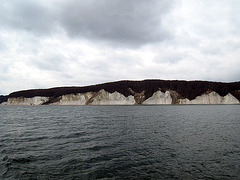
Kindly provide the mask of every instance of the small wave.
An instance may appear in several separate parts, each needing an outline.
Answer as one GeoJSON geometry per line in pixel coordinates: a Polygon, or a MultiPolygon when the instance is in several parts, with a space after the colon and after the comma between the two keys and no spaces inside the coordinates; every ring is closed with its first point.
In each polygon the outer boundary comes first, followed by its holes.
{"type": "Polygon", "coordinates": [[[87,134],[85,133],[87,132],[76,132],[78,133],[73,133],[66,136],[66,138],[74,138],[79,137],[87,134]]]}
{"type": "Polygon", "coordinates": [[[31,170],[34,169],[32,166],[33,165],[29,166],[33,161],[33,164],[36,160],[36,158],[32,156],[20,156],[10,157],[6,155],[3,159],[3,161],[2,161],[5,167],[4,171],[2,171],[2,174],[1,174],[4,179],[33,179],[34,176],[30,177],[29,173],[31,173],[31,170]]]}
{"type": "Polygon", "coordinates": [[[102,155],[98,156],[95,157],[91,158],[90,158],[84,161],[84,163],[91,163],[89,164],[99,163],[104,161],[108,161],[114,159],[114,157],[110,155],[102,155]]]}
{"type": "Polygon", "coordinates": [[[54,139],[63,139],[68,138],[66,139],[71,138],[75,138],[80,137],[86,135],[86,132],[76,132],[78,133],[73,133],[65,135],[61,135],[53,137],[51,138],[54,139]]]}
{"type": "Polygon", "coordinates": [[[33,137],[23,138],[18,141],[23,142],[29,142],[42,140],[50,138],[46,136],[41,136],[39,137],[33,137]]]}
{"type": "Polygon", "coordinates": [[[6,164],[10,165],[15,164],[20,164],[29,163],[36,160],[35,159],[33,156],[22,157],[18,157],[10,158],[7,156],[6,155],[3,159],[4,162],[5,160],[6,164]]]}
{"type": "Polygon", "coordinates": [[[86,150],[93,151],[99,151],[103,149],[112,148],[109,146],[100,146],[96,145],[98,146],[94,146],[92,147],[86,148],[86,150]]]}

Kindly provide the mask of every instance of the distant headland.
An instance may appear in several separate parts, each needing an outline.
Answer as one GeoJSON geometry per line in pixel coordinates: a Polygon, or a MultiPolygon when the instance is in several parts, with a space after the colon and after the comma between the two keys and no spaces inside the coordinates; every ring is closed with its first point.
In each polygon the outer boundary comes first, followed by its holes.
{"type": "Polygon", "coordinates": [[[0,96],[0,104],[9,105],[120,105],[163,104],[240,104],[240,81],[227,83],[222,82],[200,81],[167,80],[150,80],[134,81],[126,80],[106,83],[87,86],[79,87],[58,87],[47,89],[35,89],[19,91],[11,93],[7,96],[0,96]]]}

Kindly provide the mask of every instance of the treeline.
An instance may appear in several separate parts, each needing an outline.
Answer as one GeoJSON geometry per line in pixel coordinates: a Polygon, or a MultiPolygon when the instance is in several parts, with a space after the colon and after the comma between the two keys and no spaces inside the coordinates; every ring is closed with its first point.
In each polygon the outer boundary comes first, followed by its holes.
{"type": "Polygon", "coordinates": [[[0,104],[4,102],[7,102],[8,96],[4,96],[0,95],[0,104]]]}
{"type": "Polygon", "coordinates": [[[129,88],[130,88],[136,92],[140,92],[145,91],[146,98],[150,97],[155,92],[160,89],[164,92],[167,90],[173,90],[179,93],[182,98],[187,98],[191,100],[200,95],[208,91],[216,91],[219,95],[224,96],[230,93],[235,96],[240,101],[240,87],[240,82],[224,83],[220,82],[198,81],[189,81],[167,80],[144,80],[142,81],[120,81],[107,83],[88,86],[80,87],[59,87],[47,89],[36,89],[20,91],[11,93],[8,97],[32,97],[37,96],[54,97],[58,97],[62,95],[68,94],[72,94],[90,92],[96,92],[103,89],[111,93],[116,91],[122,94],[127,97],[127,96],[131,95],[129,88]]]}

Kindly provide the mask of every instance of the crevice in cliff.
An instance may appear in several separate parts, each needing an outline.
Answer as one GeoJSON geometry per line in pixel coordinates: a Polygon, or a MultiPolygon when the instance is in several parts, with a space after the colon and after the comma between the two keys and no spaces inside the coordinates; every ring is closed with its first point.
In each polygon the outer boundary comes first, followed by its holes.
{"type": "Polygon", "coordinates": [[[130,88],[129,89],[130,93],[134,96],[135,102],[137,104],[141,104],[146,100],[145,91],[143,91],[139,93],[138,93],[134,91],[130,88]]]}
{"type": "Polygon", "coordinates": [[[171,90],[169,90],[171,98],[172,98],[172,104],[179,104],[179,99],[182,99],[183,98],[180,94],[175,91],[171,90]]]}
{"type": "Polygon", "coordinates": [[[86,101],[86,105],[87,105],[91,104],[94,100],[95,96],[96,98],[99,93],[100,92],[93,92],[92,96],[86,101]]]}
{"type": "Polygon", "coordinates": [[[61,98],[62,97],[50,97],[49,100],[41,104],[42,105],[47,105],[52,104],[56,102],[59,102],[61,98]]]}

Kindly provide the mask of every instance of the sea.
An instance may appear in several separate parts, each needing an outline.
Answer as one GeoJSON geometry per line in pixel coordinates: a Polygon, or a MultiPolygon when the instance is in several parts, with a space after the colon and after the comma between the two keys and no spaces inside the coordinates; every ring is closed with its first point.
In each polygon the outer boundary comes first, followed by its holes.
{"type": "Polygon", "coordinates": [[[8,106],[1,105],[0,110],[0,179],[32,179],[40,180],[50,179],[65,180],[78,179],[82,180],[95,179],[191,179],[240,179],[240,105],[166,105],[144,106],[140,105],[122,106],[8,106]]]}

